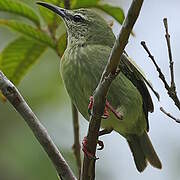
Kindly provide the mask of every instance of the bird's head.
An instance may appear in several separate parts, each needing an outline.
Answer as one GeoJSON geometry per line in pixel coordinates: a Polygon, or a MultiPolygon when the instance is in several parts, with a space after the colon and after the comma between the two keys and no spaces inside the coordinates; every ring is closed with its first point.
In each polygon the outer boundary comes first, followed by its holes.
{"type": "Polygon", "coordinates": [[[106,45],[113,46],[114,41],[111,40],[114,39],[114,34],[113,34],[111,29],[103,18],[102,18],[92,10],[90,9],[85,9],[67,10],[51,4],[43,2],[38,2],[36,3],[47,8],[51,10],[60,16],[63,20],[66,26],[68,34],[68,43],[71,44],[77,43],[100,44],[106,45]]]}

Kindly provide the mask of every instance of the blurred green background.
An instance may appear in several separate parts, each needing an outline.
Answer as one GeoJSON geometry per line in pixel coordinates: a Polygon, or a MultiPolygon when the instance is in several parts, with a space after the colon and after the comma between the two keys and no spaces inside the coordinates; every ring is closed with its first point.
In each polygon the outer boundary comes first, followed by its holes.
{"type": "MultiPolygon", "coordinates": [[[[145,179],[170,180],[177,180],[180,176],[180,126],[169,119],[159,111],[159,106],[161,105],[177,117],[179,116],[179,112],[168,97],[164,89],[152,64],[148,59],[146,54],[140,45],[140,40],[145,40],[149,46],[167,76],[169,75],[168,68],[167,48],[165,43],[164,34],[164,30],[162,21],[163,17],[167,17],[168,19],[175,64],[175,74],[178,92],[180,92],[180,61],[179,41],[180,37],[180,25],[178,21],[180,17],[180,2],[176,0],[171,1],[167,0],[151,1],[145,1],[140,16],[134,29],[136,37],[131,37],[127,48],[127,52],[140,66],[143,69],[155,88],[161,95],[161,103],[157,102],[152,94],[155,105],[155,112],[150,115],[150,135],[154,145],[162,161],[163,167],[161,171],[155,169],[149,166],[141,175],[136,171],[130,151],[124,139],[115,133],[102,138],[105,144],[105,149],[97,154],[101,158],[97,162],[97,179],[101,180],[105,179],[122,180],[126,179],[141,180],[145,179]]],[[[69,99],[63,86],[59,71],[59,59],[53,50],[48,49],[42,56],[37,63],[25,77],[18,88],[41,121],[47,129],[52,138],[72,168],[76,172],[75,160],[71,149],[73,142],[73,131],[71,117],[71,108],[69,99]]],[[[9,103],[4,103],[0,102],[0,180],[25,180],[43,180],[41,179],[52,180],[57,179],[56,172],[50,161],[26,124],[9,103]]],[[[0,51],[10,41],[14,39],[18,34],[8,30],[4,27],[0,27],[0,51]]],[[[130,0],[106,0],[116,5],[123,7],[126,13],[131,2],[130,0]]],[[[80,115],[81,140],[86,134],[88,124],[80,115]]],[[[119,31],[120,27],[116,22],[113,27],[116,36],[119,31]]],[[[8,14],[0,13],[0,17],[12,17],[8,14]]]]}

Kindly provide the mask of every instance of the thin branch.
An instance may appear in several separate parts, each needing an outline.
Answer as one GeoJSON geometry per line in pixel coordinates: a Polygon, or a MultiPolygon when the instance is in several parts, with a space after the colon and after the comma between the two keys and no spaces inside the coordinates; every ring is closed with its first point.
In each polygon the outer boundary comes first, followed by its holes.
{"type": "Polygon", "coordinates": [[[73,149],[76,160],[77,165],[78,169],[79,177],[80,180],[81,172],[81,156],[80,151],[81,149],[79,137],[80,137],[79,132],[79,126],[78,113],[77,109],[73,103],[72,104],[72,117],[73,121],[74,135],[74,140],[73,149]]]}
{"type": "Polygon", "coordinates": [[[17,89],[7,78],[0,70],[0,89],[5,97],[9,100],[9,101],[26,122],[32,131],[34,135],[39,142],[42,146],[45,151],[48,155],[54,166],[59,176],[62,180],[76,180],[76,179],[67,163],[66,162],[56,146],[52,140],[44,126],[42,125],[36,116],[23,98],[17,89]]]}
{"type": "Polygon", "coordinates": [[[70,9],[70,0],[64,0],[64,6],[66,9],[70,9]]]}
{"type": "Polygon", "coordinates": [[[168,25],[167,18],[164,18],[163,21],[165,29],[166,34],[165,35],[166,40],[168,49],[169,61],[170,74],[171,78],[171,89],[174,91],[176,91],[175,83],[174,78],[174,69],[173,65],[174,63],[172,59],[172,54],[170,40],[170,36],[168,30],[168,25]]]}
{"type": "Polygon", "coordinates": [[[146,44],[145,41],[141,41],[141,44],[145,50],[148,54],[149,57],[152,61],[155,66],[158,73],[159,73],[159,77],[163,82],[165,86],[166,89],[169,89],[170,88],[165,78],[165,77],[160,68],[156,62],[154,57],[151,53],[146,44]]]}
{"type": "Polygon", "coordinates": [[[163,107],[160,107],[160,110],[166,115],[177,122],[178,123],[180,123],[180,119],[178,119],[171,115],[169,112],[165,111],[163,107]]]}
{"type": "MultiPolygon", "coordinates": [[[[143,0],[133,0],[133,1],[130,8],[129,9],[127,16],[124,22],[117,40],[116,40],[109,59],[106,67],[103,73],[100,81],[96,89],[93,98],[94,96],[94,102],[92,115],[90,118],[90,122],[87,137],[87,149],[91,154],[95,156],[99,131],[101,122],[101,117],[103,113],[105,105],[106,97],[107,94],[110,86],[114,78],[116,77],[117,73],[117,67],[120,61],[120,58],[128,41],[129,36],[136,21],[140,12],[142,4],[143,4],[143,0]]],[[[95,159],[89,159],[85,154],[83,164],[82,180],[93,180],[95,177],[95,159]]]]}
{"type": "Polygon", "coordinates": [[[174,102],[175,104],[178,108],[180,111],[180,102],[178,98],[177,94],[174,88],[171,88],[167,82],[164,75],[161,70],[159,66],[156,62],[154,57],[151,53],[146,44],[143,40],[141,43],[141,44],[145,50],[148,54],[150,58],[155,66],[158,73],[159,73],[159,77],[163,83],[165,87],[165,89],[166,89],[169,96],[174,102]]]}

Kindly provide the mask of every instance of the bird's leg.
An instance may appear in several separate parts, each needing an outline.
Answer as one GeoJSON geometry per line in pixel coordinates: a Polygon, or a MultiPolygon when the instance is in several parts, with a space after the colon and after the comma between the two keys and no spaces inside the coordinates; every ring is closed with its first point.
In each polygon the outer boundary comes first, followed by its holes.
{"type": "MultiPolygon", "coordinates": [[[[88,112],[90,116],[91,114],[91,113],[93,106],[93,96],[90,96],[89,100],[90,100],[88,107],[88,112]]],[[[107,119],[109,116],[108,108],[105,106],[104,112],[102,117],[103,119],[107,119]]]]}
{"type": "MultiPolygon", "coordinates": [[[[122,114],[121,114],[114,109],[106,99],[106,103],[103,115],[102,117],[103,119],[107,119],[109,117],[109,113],[108,110],[110,110],[118,119],[122,119],[123,118],[122,114]]],[[[90,101],[88,107],[88,112],[91,116],[91,111],[93,107],[93,96],[90,96],[90,100],[89,98],[90,101]]]]}
{"type": "Polygon", "coordinates": [[[116,111],[106,99],[106,106],[118,119],[122,120],[123,116],[121,113],[116,111]]]}
{"type": "Polygon", "coordinates": [[[91,111],[93,107],[93,96],[90,96],[89,100],[88,111],[89,115],[91,115],[91,111]]]}
{"type": "MultiPolygon", "coordinates": [[[[83,151],[87,157],[91,159],[97,160],[100,158],[98,158],[91,153],[87,150],[87,137],[84,137],[82,144],[83,147],[82,148],[83,151]]],[[[99,132],[98,136],[100,136],[111,133],[113,131],[112,127],[111,129],[104,129],[100,131],[99,132]]],[[[99,140],[98,139],[97,143],[100,147],[96,149],[98,150],[102,150],[104,148],[104,144],[103,141],[99,140]]]]}

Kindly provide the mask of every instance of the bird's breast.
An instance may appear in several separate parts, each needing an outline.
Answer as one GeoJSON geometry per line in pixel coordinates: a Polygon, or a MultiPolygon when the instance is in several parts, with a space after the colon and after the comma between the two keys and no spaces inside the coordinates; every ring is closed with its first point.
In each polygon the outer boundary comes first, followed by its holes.
{"type": "Polygon", "coordinates": [[[93,94],[93,92],[95,89],[100,78],[104,66],[99,67],[94,61],[93,54],[93,53],[90,47],[85,46],[81,47],[80,46],[76,46],[76,47],[67,48],[63,57],[63,59],[61,62],[61,72],[64,83],[67,91],[70,97],[73,102],[78,108],[82,115],[87,119],[88,117],[87,109],[89,101],[89,97],[93,94]]]}

